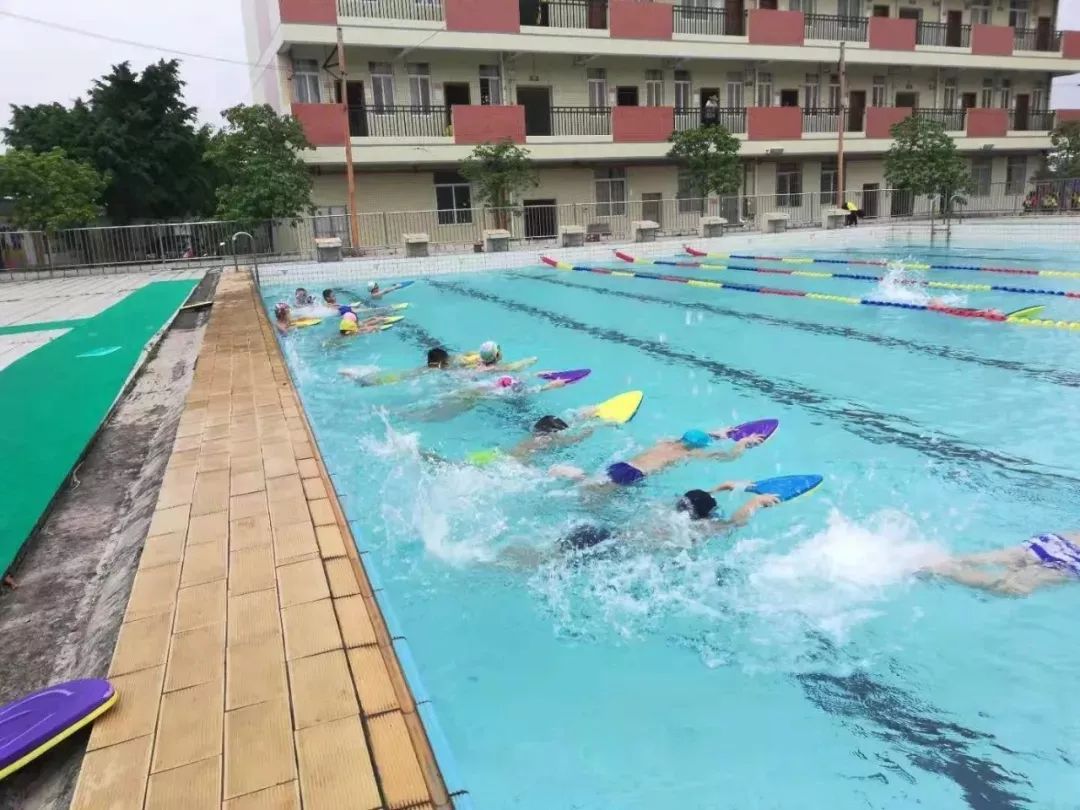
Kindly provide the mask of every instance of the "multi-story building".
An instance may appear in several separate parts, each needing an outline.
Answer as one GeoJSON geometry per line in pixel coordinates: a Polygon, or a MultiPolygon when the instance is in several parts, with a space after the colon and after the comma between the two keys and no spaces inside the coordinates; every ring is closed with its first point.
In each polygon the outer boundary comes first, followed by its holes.
{"type": "Polygon", "coordinates": [[[666,157],[672,132],[719,120],[741,140],[744,169],[740,199],[715,204],[729,220],[755,215],[744,198],[768,198],[777,210],[831,206],[836,197],[839,130],[844,129],[845,195],[857,198],[869,216],[899,214],[914,203],[908,196],[884,194],[883,159],[892,125],[913,113],[941,121],[971,162],[974,199],[1000,187],[1019,195],[1037,167],[1055,121],[1080,116],[1080,110],[1049,110],[1051,77],[1080,71],[1080,31],[1056,31],[1057,0],[682,0],[680,4],[626,0],[244,0],[254,99],[297,116],[317,149],[308,157],[316,177],[316,202],[324,211],[343,212],[346,206],[346,138],[350,140],[358,212],[435,211],[417,230],[473,225],[472,190],[455,167],[478,143],[507,139],[527,146],[538,167],[539,185],[523,196],[522,236],[549,236],[570,211],[600,235],[611,217],[657,219],[698,215],[703,203],[690,197],[688,178],[666,157]],[[339,27],[346,71],[343,83],[338,45],[339,27]]]}

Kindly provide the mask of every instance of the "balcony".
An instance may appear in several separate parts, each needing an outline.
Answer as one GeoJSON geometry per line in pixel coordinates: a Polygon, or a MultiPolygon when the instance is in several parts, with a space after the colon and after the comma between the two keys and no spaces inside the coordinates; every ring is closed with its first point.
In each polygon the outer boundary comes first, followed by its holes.
{"type": "Polygon", "coordinates": [[[431,105],[383,105],[379,106],[350,106],[348,111],[350,135],[354,138],[401,138],[408,139],[449,137],[452,133],[447,107],[431,105]]]}
{"type": "Polygon", "coordinates": [[[674,5],[674,33],[713,36],[743,36],[745,32],[745,14],[730,14],[724,9],[707,7],[674,5]]]}
{"type": "Polygon", "coordinates": [[[611,107],[552,107],[548,109],[536,108],[525,110],[525,134],[531,137],[580,137],[597,138],[611,135],[611,107]]]}
{"type": "Polygon", "coordinates": [[[1014,31],[1014,50],[1021,51],[1050,52],[1059,52],[1061,48],[1061,33],[1048,28],[1027,29],[1017,27],[1014,31]]]}
{"type": "Polygon", "coordinates": [[[746,108],[715,108],[677,108],[674,112],[674,126],[676,131],[684,131],[714,124],[719,124],[733,134],[746,134],[746,108]]]}
{"type": "Polygon", "coordinates": [[[864,115],[854,110],[849,110],[845,113],[838,108],[803,108],[802,134],[817,134],[826,133],[834,136],[838,134],[841,119],[841,115],[846,115],[844,122],[844,132],[862,132],[864,124],[864,115]]]}
{"type": "Polygon", "coordinates": [[[970,48],[971,40],[971,25],[950,25],[946,23],[928,22],[919,21],[917,26],[916,39],[916,45],[939,47],[970,48]]]}
{"type": "Polygon", "coordinates": [[[605,0],[534,0],[522,0],[519,5],[522,25],[564,29],[603,30],[608,29],[608,4],[605,0]]]}
{"type": "Polygon", "coordinates": [[[946,131],[965,131],[966,111],[940,108],[917,108],[914,112],[918,117],[941,124],[946,131]]]}
{"type": "Polygon", "coordinates": [[[442,0],[337,0],[337,13],[340,18],[353,18],[369,20],[377,19],[440,22],[445,18],[442,0]]]}
{"type": "Polygon", "coordinates": [[[1032,110],[1025,112],[1021,110],[1014,110],[1012,114],[1011,127],[1012,131],[1030,132],[1049,131],[1055,127],[1055,113],[1051,110],[1032,110]]]}
{"type": "Polygon", "coordinates": [[[868,37],[868,18],[815,14],[806,14],[805,19],[805,39],[810,40],[842,41],[851,42],[866,42],[868,37]]]}

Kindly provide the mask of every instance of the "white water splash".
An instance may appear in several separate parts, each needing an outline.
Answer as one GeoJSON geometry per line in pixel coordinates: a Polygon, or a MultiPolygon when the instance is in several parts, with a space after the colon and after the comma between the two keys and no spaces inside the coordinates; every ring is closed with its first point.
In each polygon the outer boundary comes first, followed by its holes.
{"type": "Polygon", "coordinates": [[[925,305],[933,301],[949,306],[966,306],[966,297],[953,293],[941,293],[920,285],[905,283],[911,281],[924,281],[926,275],[904,269],[904,262],[895,261],[888,264],[881,281],[877,284],[871,297],[881,300],[925,305]]]}

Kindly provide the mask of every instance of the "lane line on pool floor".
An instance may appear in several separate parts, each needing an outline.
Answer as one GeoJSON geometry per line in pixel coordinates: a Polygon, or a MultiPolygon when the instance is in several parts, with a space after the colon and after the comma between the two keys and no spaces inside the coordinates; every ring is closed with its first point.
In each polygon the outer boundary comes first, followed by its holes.
{"type": "Polygon", "coordinates": [[[726,308],[701,302],[686,302],[655,296],[575,283],[567,280],[565,276],[554,277],[510,272],[510,278],[539,282],[568,289],[589,291],[600,295],[647,303],[656,303],[684,309],[690,309],[733,318],[746,322],[760,323],[783,328],[789,328],[810,334],[848,339],[981,366],[1016,373],[1041,382],[1067,387],[1080,387],[1080,374],[1028,366],[1017,361],[983,357],[950,346],[919,343],[902,338],[875,334],[850,328],[804,321],[787,320],[767,315],[726,308]]]}
{"type": "MultiPolygon", "coordinates": [[[[751,370],[738,368],[677,349],[670,345],[632,336],[614,329],[594,326],[552,311],[483,291],[461,283],[430,280],[429,284],[437,289],[464,297],[488,302],[509,310],[525,313],[561,328],[569,329],[608,342],[631,347],[667,361],[704,370],[737,388],[748,390],[781,404],[798,407],[839,422],[849,433],[873,443],[885,442],[918,452],[930,459],[952,465],[958,462],[976,462],[996,469],[1020,489],[1018,495],[1029,496],[1034,485],[1060,490],[1065,502],[1076,500],[1080,491],[1080,478],[1047,470],[1031,469],[1045,466],[1031,460],[992,451],[947,434],[934,433],[910,418],[880,411],[850,400],[838,402],[835,398],[790,380],[763,376],[751,370]]],[[[990,482],[969,475],[970,469],[954,469],[974,488],[985,492],[990,482]]]]}

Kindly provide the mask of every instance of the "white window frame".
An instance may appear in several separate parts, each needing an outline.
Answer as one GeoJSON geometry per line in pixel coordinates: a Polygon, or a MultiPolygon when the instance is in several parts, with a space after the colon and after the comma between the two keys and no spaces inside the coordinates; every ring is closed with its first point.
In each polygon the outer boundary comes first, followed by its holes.
{"type": "Polygon", "coordinates": [[[1018,195],[1023,194],[1027,184],[1028,174],[1028,161],[1026,155],[1012,155],[1007,157],[1006,164],[1006,194],[1018,195]],[[1015,177],[1015,170],[1019,164],[1021,171],[1019,179],[1015,177]],[[1023,160],[1022,164],[1015,163],[1023,160]]]}
{"type": "Polygon", "coordinates": [[[819,198],[820,203],[824,205],[835,203],[837,195],[838,177],[838,165],[834,162],[823,161],[820,165],[819,198]],[[830,178],[827,189],[826,185],[826,178],[830,178]]]}
{"type": "Polygon", "coordinates": [[[803,109],[820,108],[820,76],[817,74],[805,74],[803,94],[803,109]]]}
{"type": "Polygon", "coordinates": [[[657,107],[664,106],[664,83],[662,70],[645,70],[645,106],[652,107],[657,107]]]}
{"type": "Polygon", "coordinates": [[[797,162],[786,163],[777,163],[776,178],[776,202],[778,207],[796,208],[801,206],[803,196],[802,185],[802,164],[797,162]],[[781,166],[795,166],[793,171],[781,171],[781,166]],[[780,190],[783,185],[784,191],[780,190]]]}
{"type": "Polygon", "coordinates": [[[292,80],[294,100],[298,103],[304,103],[315,104],[322,103],[321,72],[318,60],[314,59],[294,59],[292,80]]]}
{"type": "Polygon", "coordinates": [[[479,65],[479,83],[481,104],[484,104],[485,90],[488,100],[486,104],[492,106],[502,105],[502,85],[499,67],[491,65],[479,65]]]}
{"type": "Polygon", "coordinates": [[[991,193],[992,185],[992,180],[993,158],[987,158],[977,157],[971,159],[971,166],[972,188],[971,195],[980,197],[987,196],[991,193]]]}
{"type": "Polygon", "coordinates": [[[1047,108],[1046,98],[1047,96],[1045,88],[1037,86],[1032,89],[1031,98],[1031,109],[1034,111],[1045,112],[1047,108]]]}
{"type": "Polygon", "coordinates": [[[725,89],[726,97],[726,106],[730,109],[741,110],[745,108],[744,84],[742,73],[728,73],[725,89]]]}
{"type": "Polygon", "coordinates": [[[874,76],[872,80],[871,99],[871,106],[880,108],[887,106],[887,84],[886,77],[882,76],[874,76]]]}
{"type": "Polygon", "coordinates": [[[586,70],[587,96],[590,108],[597,111],[609,108],[606,68],[591,68],[586,70]]]}
{"type": "Polygon", "coordinates": [[[970,24],[990,24],[992,17],[992,11],[993,9],[992,0],[972,0],[970,11],[970,24]]]}
{"type": "Polygon", "coordinates": [[[697,105],[693,102],[692,79],[690,72],[682,70],[676,70],[674,74],[674,90],[675,108],[678,110],[691,110],[695,109],[697,105]]]}
{"type": "Polygon", "coordinates": [[[424,112],[429,112],[432,106],[432,89],[430,67],[430,63],[409,63],[407,69],[409,77],[410,97],[410,103],[412,107],[417,108],[424,112]]]}
{"type": "Polygon", "coordinates": [[[943,109],[951,111],[955,111],[959,109],[959,100],[958,83],[956,78],[951,77],[944,79],[943,85],[943,109]]]}
{"type": "Polygon", "coordinates": [[[1009,11],[1010,25],[1016,29],[1031,29],[1032,3],[1028,0],[1010,0],[1009,11]]]}
{"type": "Polygon", "coordinates": [[[372,62],[368,64],[371,78],[371,84],[372,102],[369,106],[369,112],[376,114],[390,114],[395,104],[394,93],[394,79],[392,62],[372,62]]]}
{"type": "Polygon", "coordinates": [[[471,184],[462,178],[449,182],[434,182],[436,217],[439,225],[456,225],[471,224],[473,220],[471,201],[471,184]],[[453,205],[452,207],[442,208],[439,204],[439,189],[449,189],[453,205]],[[459,205],[459,196],[465,197],[460,201],[468,203],[468,205],[459,205]]]}
{"type": "Polygon", "coordinates": [[[594,190],[596,198],[596,216],[601,217],[625,216],[627,212],[628,189],[626,172],[625,168],[614,167],[594,170],[594,190]]]}
{"type": "Polygon", "coordinates": [[[842,106],[840,95],[840,87],[839,76],[836,74],[830,74],[829,78],[828,93],[828,109],[831,111],[839,111],[842,106]]]}
{"type": "Polygon", "coordinates": [[[704,213],[705,200],[695,195],[691,179],[692,175],[687,170],[679,170],[677,177],[677,209],[679,214],[696,214],[700,215],[704,213]]]}
{"type": "Polygon", "coordinates": [[[769,107],[773,106],[773,93],[772,74],[767,72],[757,74],[755,98],[757,107],[769,107]]]}
{"type": "Polygon", "coordinates": [[[995,91],[993,79],[989,78],[983,80],[983,82],[980,93],[980,102],[979,106],[982,108],[990,108],[994,106],[994,99],[995,91]]]}
{"type": "Polygon", "coordinates": [[[1012,102],[1012,91],[1011,80],[1002,78],[1000,81],[999,94],[999,105],[1001,109],[1009,110],[1012,102]]]}

